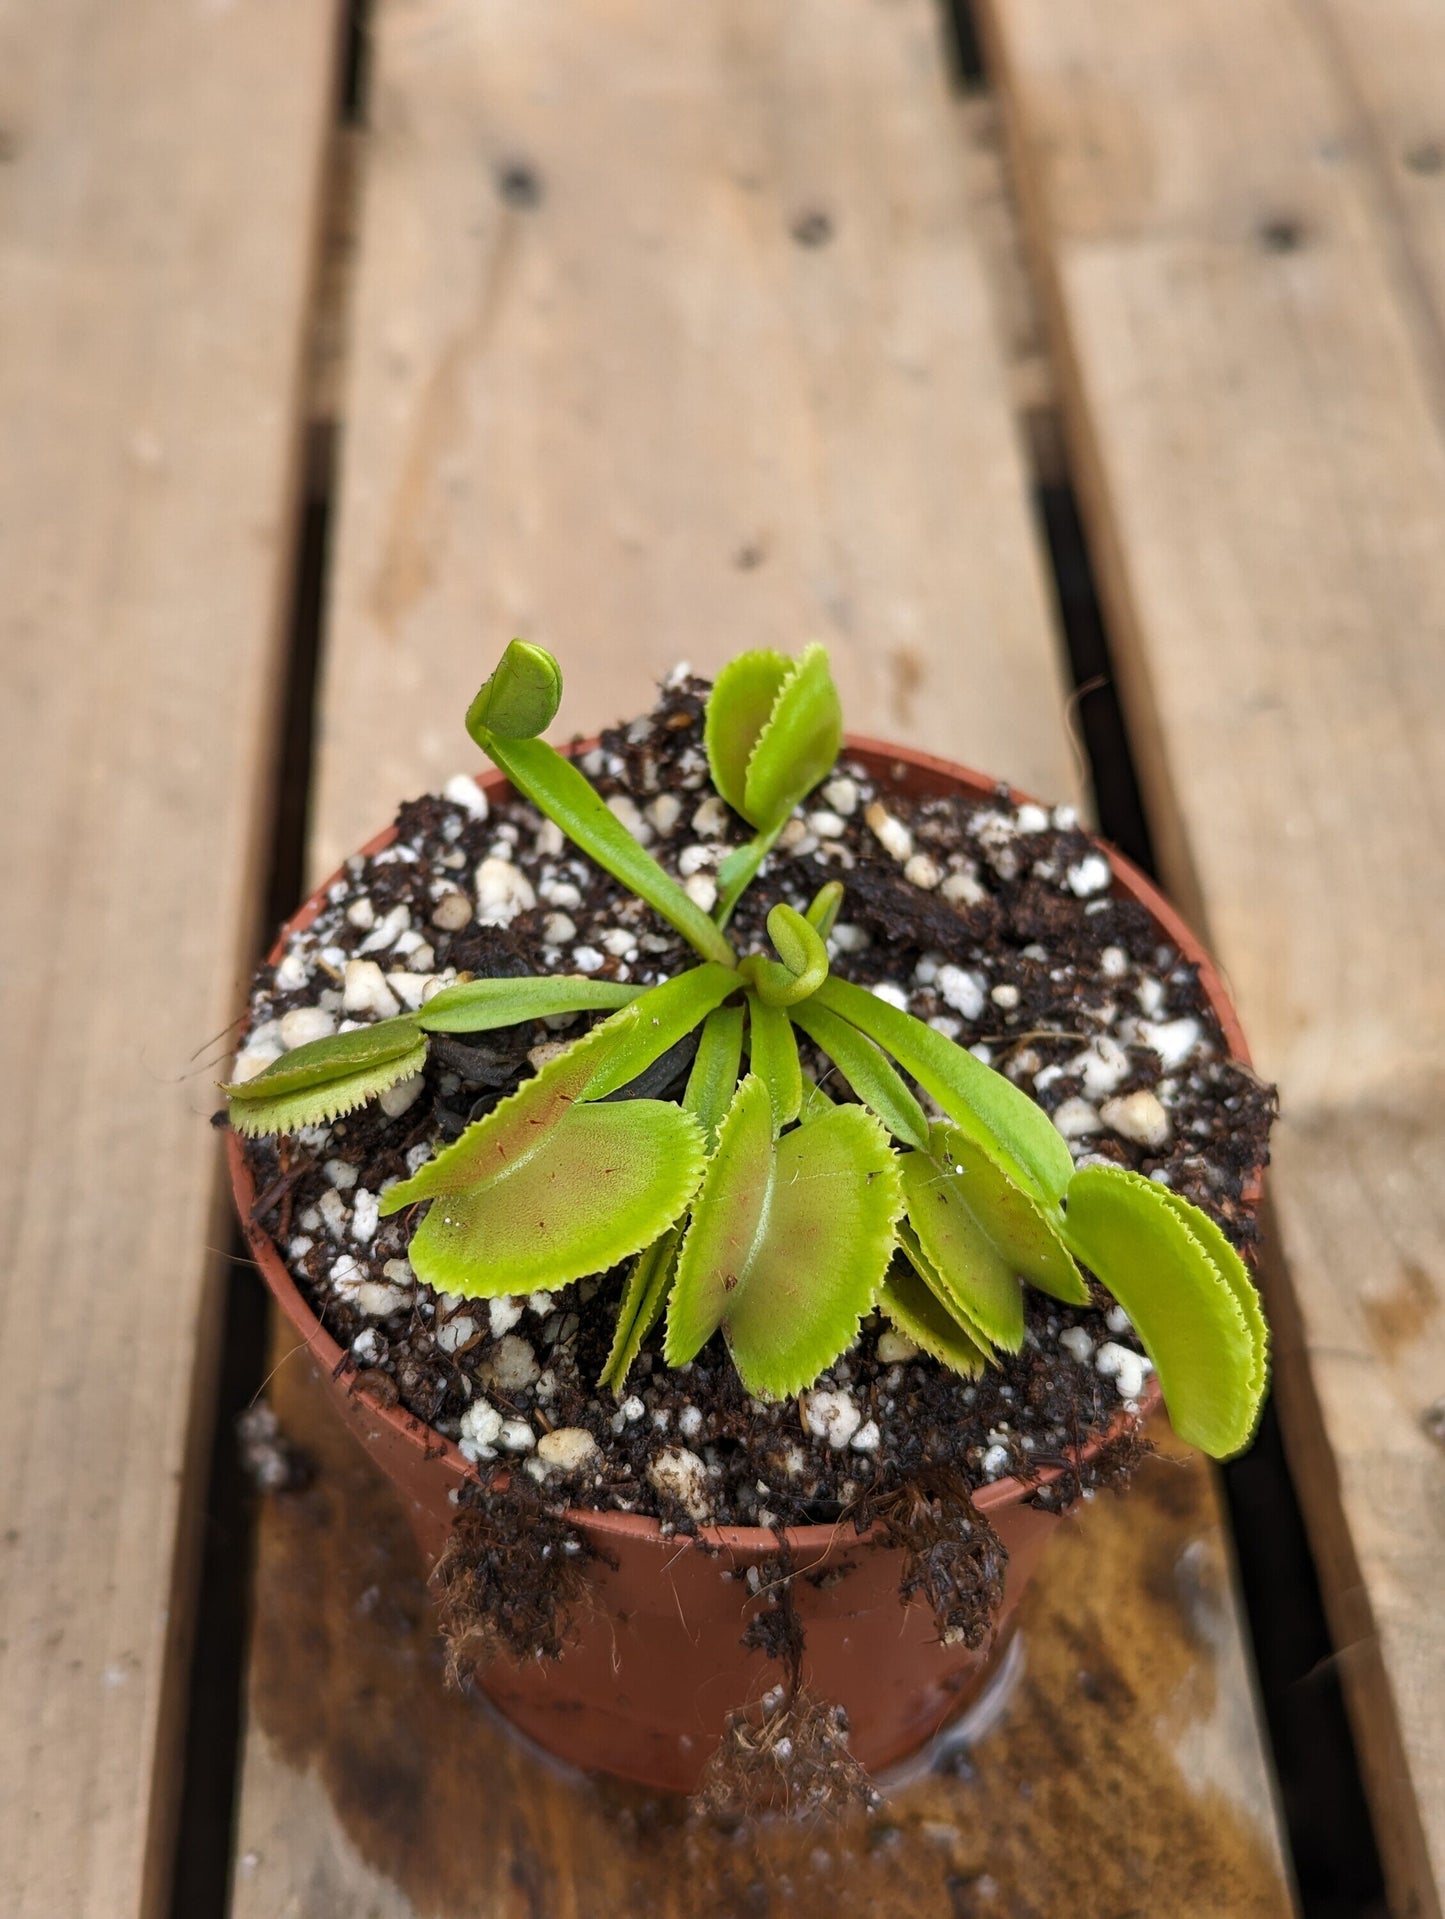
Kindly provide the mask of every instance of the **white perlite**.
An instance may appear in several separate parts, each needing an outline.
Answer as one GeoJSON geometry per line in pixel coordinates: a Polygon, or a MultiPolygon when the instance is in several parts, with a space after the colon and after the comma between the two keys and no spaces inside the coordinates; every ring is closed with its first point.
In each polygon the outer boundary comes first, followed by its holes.
{"type": "Polygon", "coordinates": [[[382,1110],[389,1118],[395,1119],[404,1115],[420,1096],[425,1086],[424,1074],[418,1073],[401,1081],[381,1094],[378,1102],[382,1110]]]}
{"type": "Polygon", "coordinates": [[[1171,1123],[1168,1115],[1155,1093],[1148,1089],[1142,1089],[1125,1096],[1104,1101],[1099,1110],[1104,1124],[1119,1136],[1156,1151],[1168,1142],[1171,1132],[1171,1123]]]}
{"type": "Polygon", "coordinates": [[[859,801],[859,790],[856,782],[851,777],[839,776],[823,786],[822,795],[829,808],[846,818],[855,814],[859,801]]]}
{"type": "Polygon", "coordinates": [[[503,1430],[504,1420],[500,1411],[484,1398],[478,1398],[471,1403],[461,1416],[459,1424],[462,1451],[470,1458],[490,1458],[503,1430]]]}
{"type": "Polygon", "coordinates": [[[692,815],[691,824],[692,831],[703,838],[719,837],[726,832],[729,818],[728,808],[720,797],[710,796],[701,802],[692,815]]]}
{"type": "Polygon", "coordinates": [[[716,903],[718,892],[716,881],[706,872],[696,872],[685,881],[684,889],[689,897],[704,912],[711,912],[716,903]]]}
{"type": "Polygon", "coordinates": [[[379,1221],[379,1198],[364,1188],[357,1188],[353,1199],[351,1231],[353,1239],[362,1244],[369,1244],[375,1234],[379,1221]]]}
{"type": "Polygon", "coordinates": [[[515,1453],[531,1452],[536,1445],[536,1437],[529,1423],[521,1418],[504,1422],[499,1432],[499,1443],[504,1450],[515,1453]]]}
{"type": "Polygon", "coordinates": [[[298,1007],[283,1015],[279,1023],[281,1041],[288,1051],[309,1043],[329,1037],[334,1033],[336,1024],[334,1016],[318,1007],[298,1007]]]}
{"type": "Polygon", "coordinates": [[[642,845],[649,844],[654,836],[652,828],[644,818],[635,801],[625,794],[616,794],[606,798],[606,805],[626,831],[642,845]]]}
{"type": "Polygon", "coordinates": [[[1101,1124],[1099,1114],[1093,1106],[1081,1098],[1072,1097],[1062,1102],[1052,1116],[1054,1126],[1067,1141],[1080,1138],[1099,1132],[1101,1124]]]}
{"type": "Polygon", "coordinates": [[[489,807],[486,794],[470,775],[458,774],[448,780],[442,790],[442,798],[462,808],[475,819],[484,820],[488,817],[489,807]]]}
{"type": "Polygon", "coordinates": [[[523,1301],[515,1296],[503,1296],[491,1299],[488,1303],[490,1330],[495,1340],[499,1339],[511,1330],[523,1316],[523,1301]]]}
{"type": "Polygon", "coordinates": [[[536,1446],[537,1458],[546,1469],[564,1474],[575,1474],[588,1464],[597,1451],[597,1444],[592,1434],[583,1428],[563,1427],[542,1435],[536,1446]]]}
{"type": "Polygon", "coordinates": [[[1059,1346],[1081,1365],[1086,1364],[1093,1353],[1094,1343],[1087,1331],[1081,1327],[1074,1326],[1066,1329],[1059,1334],[1059,1346]]]}
{"type": "Polygon", "coordinates": [[[389,987],[379,965],[373,960],[356,958],[347,962],[344,976],[343,1009],[347,1014],[369,1013],[380,1019],[396,1017],[400,1010],[399,1002],[389,987]]]}
{"type": "Polygon", "coordinates": [[[832,1449],[841,1450],[847,1445],[862,1424],[862,1414],[850,1394],[845,1391],[821,1389],[798,1396],[806,1427],[815,1437],[826,1438],[832,1449]]]}
{"type": "Polygon", "coordinates": [[[506,926],[522,912],[530,910],[536,905],[536,894],[530,882],[520,868],[507,859],[489,856],[478,864],[474,879],[479,924],[485,926],[506,926]]]}
{"type": "Polygon", "coordinates": [[[912,856],[914,849],[912,834],[906,825],[888,812],[880,801],[874,801],[865,810],[865,821],[885,851],[896,861],[902,864],[912,856]]]}
{"type": "Polygon", "coordinates": [[[938,887],[943,877],[942,871],[932,856],[926,853],[916,853],[904,863],[904,877],[911,884],[921,890],[932,890],[938,887]]]}
{"type": "Polygon", "coordinates": [[[1194,1016],[1185,1016],[1174,1020],[1160,1023],[1143,1020],[1137,1021],[1137,1036],[1139,1043],[1153,1049],[1158,1055],[1166,1073],[1181,1067],[1202,1040],[1202,1026],[1194,1016]]]}
{"type": "Polygon", "coordinates": [[[499,1339],[477,1369],[487,1382],[505,1396],[532,1386],[538,1377],[539,1369],[532,1345],[520,1336],[510,1333],[499,1339]]]}
{"type": "Polygon", "coordinates": [[[702,1522],[711,1517],[711,1502],[708,1494],[706,1466],[697,1453],[685,1448],[672,1447],[659,1450],[648,1466],[648,1478],[656,1490],[680,1503],[694,1520],[702,1522]]]}
{"type": "Polygon", "coordinates": [[[469,923],[472,916],[471,903],[460,890],[452,889],[442,894],[433,907],[430,917],[432,925],[441,931],[454,932],[462,930],[469,923]]]}
{"type": "Polygon", "coordinates": [[[1112,875],[1107,861],[1101,854],[1091,853],[1069,868],[1066,876],[1069,888],[1078,898],[1086,898],[1106,891],[1111,883],[1112,875]]]}
{"type": "Polygon", "coordinates": [[[682,814],[682,804],[675,794],[663,793],[652,801],[647,809],[647,816],[657,832],[664,837],[671,836],[682,814]]]}
{"type": "Polygon", "coordinates": [[[1146,1376],[1152,1368],[1148,1359],[1130,1349],[1111,1341],[1100,1346],[1095,1357],[1095,1368],[1103,1377],[1114,1377],[1116,1388],[1124,1400],[1137,1400],[1142,1392],[1146,1376]]]}
{"type": "Polygon", "coordinates": [[[874,985],[869,989],[873,995],[896,1009],[903,1011],[908,1011],[908,994],[903,988],[893,982],[883,981],[874,985]]]}
{"type": "Polygon", "coordinates": [[[475,1319],[468,1315],[457,1315],[436,1327],[435,1338],[438,1348],[447,1354],[453,1354],[469,1344],[477,1334],[478,1328],[475,1319]]]}
{"type": "Polygon", "coordinates": [[[878,1336],[877,1353],[880,1362],[886,1364],[902,1363],[917,1356],[919,1349],[911,1339],[895,1330],[887,1329],[878,1336]]]}
{"type": "Polygon", "coordinates": [[[946,1003],[967,1020],[979,1019],[986,1004],[984,982],[979,974],[951,965],[945,965],[939,968],[936,982],[938,991],[946,1003]]]}

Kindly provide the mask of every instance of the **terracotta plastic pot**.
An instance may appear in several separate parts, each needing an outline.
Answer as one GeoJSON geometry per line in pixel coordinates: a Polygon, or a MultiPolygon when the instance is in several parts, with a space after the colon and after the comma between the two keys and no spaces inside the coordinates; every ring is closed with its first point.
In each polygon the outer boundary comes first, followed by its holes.
{"type": "MultiPolygon", "coordinates": [[[[778,1553],[775,1535],[759,1528],[712,1528],[696,1540],[663,1536],[655,1520],[574,1509],[568,1517],[606,1556],[591,1567],[593,1605],[579,1619],[579,1635],[560,1662],[496,1663],[480,1678],[487,1694],[518,1727],[541,1745],[581,1768],[606,1770],[653,1787],[689,1792],[731,1712],[777,1682],[778,1668],[738,1644],[753,1609],[744,1574],[778,1553]]],[[[827,1571],[825,1580],[796,1579],[793,1591],[806,1632],[805,1680],[821,1698],[843,1704],[850,1718],[852,1751],[871,1772],[882,1770],[916,1750],[975,1698],[1002,1654],[1014,1609],[1058,1520],[1025,1503],[1030,1487],[1006,1478],[984,1487],[975,1498],[1009,1553],[1004,1603],[994,1643],[978,1653],[939,1645],[927,1608],[900,1606],[898,1554],[844,1523],[795,1528],[786,1535],[798,1571],[827,1571]]],[[[299,1335],[336,1408],[400,1492],[425,1561],[433,1563],[452,1528],[455,1492],[478,1475],[453,1443],[401,1408],[383,1405],[355,1387],[340,1349],[297,1289],[268,1233],[253,1220],[254,1184],[235,1135],[227,1142],[236,1203],[252,1252],[276,1301],[299,1335]]],[[[1239,1023],[1210,959],[1168,903],[1137,869],[1110,849],[1116,891],[1144,905],[1169,943],[1199,968],[1201,983],[1234,1058],[1249,1058],[1239,1023]]],[[[881,783],[921,796],[959,792],[990,798],[996,783],[958,765],[851,736],[847,748],[881,783]]],[[[328,880],[288,923],[273,953],[322,911],[328,880]]],[[[481,781],[494,802],[508,792],[501,774],[481,781]]],[[[390,828],[361,850],[369,856],[395,837],[390,828]]],[[[1151,1375],[1144,1415],[1159,1403],[1151,1375]]]]}

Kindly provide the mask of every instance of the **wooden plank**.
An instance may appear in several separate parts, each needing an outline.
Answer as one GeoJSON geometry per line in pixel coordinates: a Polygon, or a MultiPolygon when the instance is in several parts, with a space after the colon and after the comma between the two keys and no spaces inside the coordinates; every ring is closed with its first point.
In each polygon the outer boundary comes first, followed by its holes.
{"type": "MultiPolygon", "coordinates": [[[[684,651],[705,668],[745,643],[829,640],[852,714],[1062,795],[1076,788],[1057,653],[998,335],[1000,300],[984,265],[1000,251],[996,186],[966,145],[979,121],[948,94],[929,0],[803,0],[681,12],[659,0],[588,0],[561,18],[505,0],[428,0],[379,12],[372,57],[376,105],[365,176],[312,864],[323,869],[378,825],[389,802],[470,762],[453,715],[512,629],[557,646],[571,672],[566,721],[586,730],[647,702],[650,680],[684,651]],[[507,167],[536,181],[533,205],[507,205],[495,184],[507,167]],[[828,213],[829,244],[800,246],[790,228],[802,213],[828,213]]],[[[698,1895],[680,1834],[655,1851],[652,1814],[539,1769],[472,1707],[437,1693],[435,1650],[385,1495],[315,1411],[288,1359],[275,1386],[283,1416],[320,1461],[315,1495],[264,1512],[234,1916],[737,1910],[741,1884],[698,1895]],[[375,1705],[363,1729],[340,1694],[375,1705]],[[298,1673],[298,1647],[328,1668],[298,1673]]],[[[1247,1913],[1289,1909],[1214,1483],[1197,1461],[1157,1480],[1185,1516],[1159,1533],[1155,1592],[1195,1580],[1215,1595],[1206,1633],[1153,1646],[1118,1594],[1138,1578],[1145,1527],[1119,1522],[1057,1576],[1056,1612],[1087,1564],[1101,1583],[1102,1656],[1131,1675],[1100,1719],[1119,1753],[1162,1735],[1181,1843],[1146,1854],[1181,1914],[1209,1912],[1216,1866],[1247,1913]]],[[[1123,1910],[1142,1855],[1095,1857],[1113,1792],[1147,1790],[1152,1770],[1043,1779],[1048,1728],[1073,1717],[1072,1640],[1039,1632],[1037,1707],[1019,1746],[987,1751],[992,1813],[975,1834],[970,1793],[936,1780],[912,1794],[891,1911],[957,1912],[979,1872],[1019,1883],[1067,1872],[1080,1914],[1123,1910]],[[1020,1821],[1021,1780],[1040,1800],[1020,1821]],[[1044,1843],[1074,1831],[1085,1853],[1044,1843]]],[[[855,1835],[842,1854],[877,1896],[877,1863],[855,1835]]]]}
{"type": "Polygon", "coordinates": [[[426,0],[378,12],[372,57],[373,97],[317,802],[316,865],[325,869],[371,831],[393,794],[470,763],[454,718],[512,632],[551,646],[570,668],[566,724],[584,726],[647,703],[653,682],[682,656],[706,671],[743,645],[828,641],[849,710],[875,730],[991,765],[1022,786],[1069,796],[1081,779],[1030,704],[1054,673],[1046,590],[1025,514],[1017,434],[1002,404],[992,295],[969,231],[968,188],[958,169],[963,108],[948,95],[930,6],[849,0],[846,31],[815,5],[681,9],[652,0],[597,0],[555,20],[522,0],[426,0]],[[508,205],[497,189],[506,173],[532,183],[535,205],[508,205]],[[973,657],[991,662],[986,683],[958,671],[973,657]]]}
{"type": "Polygon", "coordinates": [[[0,302],[6,337],[0,357],[0,652],[7,689],[0,710],[0,894],[7,915],[6,1018],[0,1029],[0,1343],[7,1382],[0,1398],[0,1842],[5,1913],[106,1918],[165,1910],[194,1561],[195,1469],[204,1456],[221,1224],[208,1084],[195,1053],[235,1015],[242,949],[252,936],[290,555],[299,376],[321,158],[331,98],[336,6],[253,0],[245,7],[95,0],[0,5],[0,302]]]}
{"type": "Polygon", "coordinates": [[[1445,1458],[1423,1418],[1444,1383],[1440,1088],[1445,1084],[1445,878],[1440,849],[1445,767],[1445,452],[1430,401],[1438,371],[1398,273],[1399,235],[1383,223],[1372,145],[1310,13],[1282,0],[1089,1],[1065,12],[1036,0],[985,12],[1014,131],[1017,163],[1052,301],[1074,451],[1154,818],[1174,887],[1194,898],[1233,981],[1264,1069],[1282,1083],[1285,1114],[1273,1187],[1288,1278],[1277,1285],[1282,1399],[1298,1481],[1320,1552],[1396,1911],[1437,1914],[1445,1864],[1445,1458]]]}
{"type": "Polygon", "coordinates": [[[303,1361],[279,1372],[274,1399],[286,1430],[317,1468],[311,1489],[271,1504],[262,1531],[247,1768],[233,1919],[436,1919],[485,1914],[490,1919],[611,1919],[623,1912],[673,1919],[783,1911],[803,1919],[955,1919],[958,1914],[1044,1914],[1099,1919],[1150,1909],[1181,1919],[1277,1919],[1289,1911],[1270,1799],[1257,1751],[1213,1474],[1161,1434],[1167,1456],[1145,1468],[1125,1501],[1103,1498],[1083,1522],[1068,1521],[1023,1605],[1021,1674],[992,1709],[1002,1722],[952,1769],[897,1786],[873,1829],[771,1826],[741,1837],[686,1822],[682,1805],[634,1789],[573,1779],[519,1742],[479,1699],[447,1692],[414,1546],[396,1496],[337,1420],[303,1361]]]}

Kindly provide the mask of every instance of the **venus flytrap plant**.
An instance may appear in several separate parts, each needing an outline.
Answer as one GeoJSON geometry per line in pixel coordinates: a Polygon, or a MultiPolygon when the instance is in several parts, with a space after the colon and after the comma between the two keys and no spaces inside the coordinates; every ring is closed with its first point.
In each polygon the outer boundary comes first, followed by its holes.
{"type": "Polygon", "coordinates": [[[1111,1165],[1078,1169],[1049,1117],[1013,1083],[913,1016],[830,973],[827,943],[844,891],[829,881],[803,914],[780,902],[766,919],[772,952],[737,955],[723,927],[795,808],[832,769],[841,745],[841,714],[824,652],[746,654],[723,669],[707,703],[705,738],[715,788],[754,831],[721,865],[716,915],[710,919],[627,831],[573,764],[538,737],[559,710],[562,676],[544,650],[514,641],[470,708],[467,730],[511,781],[584,852],[681,932],[700,956],[696,967],[649,989],[573,977],[458,981],[411,1013],[303,1046],[227,1093],[233,1125],[246,1134],[286,1131],[342,1115],[423,1069],[431,1033],[464,1034],[558,1015],[601,1011],[603,1019],[383,1198],[383,1213],[426,1204],[408,1249],[417,1277],[438,1289],[478,1298],[551,1288],[631,1260],[603,1382],[622,1395],[630,1368],[660,1319],[666,1363],[683,1365],[720,1329],[747,1390],[772,1398],[804,1390],[846,1349],[874,1306],[939,1362],[970,1375],[1025,1341],[1024,1284],[1075,1306],[1091,1303],[1085,1265],[1126,1309],[1151,1357],[1180,1435],[1219,1457],[1248,1443],[1266,1385],[1267,1334],[1247,1269],[1215,1223],[1165,1187],[1111,1165]],[[645,1097],[649,1067],[696,1033],[695,1055],[681,1101],[645,1097]],[[804,1072],[799,1035],[830,1063],[854,1097],[839,1104],[804,1072]]]}

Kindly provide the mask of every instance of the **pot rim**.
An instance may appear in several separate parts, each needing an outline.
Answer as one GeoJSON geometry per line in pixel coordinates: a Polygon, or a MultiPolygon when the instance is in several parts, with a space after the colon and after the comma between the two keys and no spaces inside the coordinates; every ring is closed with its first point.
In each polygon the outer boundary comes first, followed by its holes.
{"type": "MultiPolygon", "coordinates": [[[[646,1540],[676,1548],[699,1546],[753,1556],[778,1552],[780,1540],[795,1554],[825,1553],[849,1523],[847,1512],[835,1520],[777,1531],[762,1527],[707,1526],[692,1534],[663,1534],[659,1520],[639,1514],[568,1507],[563,1518],[585,1533],[604,1538],[646,1540]]],[[[270,1292],[315,1362],[336,1377],[349,1354],[327,1331],[294,1282],[270,1234],[251,1216],[256,1187],[238,1134],[229,1129],[226,1143],[233,1196],[247,1242],[270,1292]]],[[[1204,946],[1153,882],[1130,860],[1099,834],[1089,833],[1090,841],[1107,853],[1114,877],[1113,894],[1133,898],[1146,909],[1185,960],[1197,967],[1201,987],[1233,1059],[1248,1068],[1252,1064],[1244,1033],[1219,971],[1204,946]]],[[[845,734],[844,752],[871,762],[878,776],[897,786],[893,768],[926,775],[942,788],[961,788],[975,797],[988,798],[1006,792],[1013,804],[1032,802],[1029,793],[955,762],[866,736],[845,734]]],[[[366,1395],[367,1409],[456,1483],[497,1484],[496,1472],[485,1478],[452,1441],[403,1408],[387,1406],[366,1395]]],[[[1021,1501],[1059,1478],[1064,1469],[1051,1466],[1029,1481],[1010,1476],[989,1482],[972,1493],[975,1506],[984,1513],[1021,1501]]],[[[1136,1414],[1121,1410],[1104,1430],[1081,1449],[1078,1463],[1088,1463],[1104,1445],[1151,1418],[1163,1403],[1157,1375],[1151,1372],[1136,1414]]],[[[329,888],[345,875],[344,864],[319,883],[283,925],[267,957],[274,966],[291,934],[305,929],[323,908],[329,888]]],[[[473,777],[493,801],[512,789],[497,768],[473,777]]],[[[397,837],[393,824],[356,849],[361,858],[379,852],[397,837]]],[[[1257,1167],[1244,1183],[1244,1198],[1256,1206],[1262,1192],[1262,1169],[1257,1167]]],[[[578,755],[598,744],[594,737],[575,744],[578,755]]],[[[862,1543],[879,1531],[876,1525],[855,1536],[862,1543]]],[[[249,1028],[249,1016],[237,1030],[238,1043],[249,1028]]]]}

